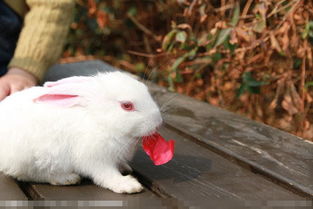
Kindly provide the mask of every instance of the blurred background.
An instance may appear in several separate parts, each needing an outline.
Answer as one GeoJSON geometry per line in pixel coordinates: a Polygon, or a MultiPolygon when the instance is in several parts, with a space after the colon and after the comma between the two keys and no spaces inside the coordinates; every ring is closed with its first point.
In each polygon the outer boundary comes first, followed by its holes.
{"type": "Polygon", "coordinates": [[[167,87],[171,91],[175,91],[243,115],[313,141],[313,37],[313,4],[311,0],[240,0],[109,0],[77,0],[75,15],[61,63],[99,59],[167,87]]]}

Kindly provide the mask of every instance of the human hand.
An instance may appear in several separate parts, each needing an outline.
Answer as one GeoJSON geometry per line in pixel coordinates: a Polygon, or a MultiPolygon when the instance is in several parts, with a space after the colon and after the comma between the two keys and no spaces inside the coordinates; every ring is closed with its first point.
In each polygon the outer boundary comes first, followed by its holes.
{"type": "Polygon", "coordinates": [[[0,101],[4,99],[6,97],[13,93],[36,85],[38,82],[35,76],[28,72],[24,70],[17,68],[10,68],[6,74],[4,76],[0,77],[0,101]]]}

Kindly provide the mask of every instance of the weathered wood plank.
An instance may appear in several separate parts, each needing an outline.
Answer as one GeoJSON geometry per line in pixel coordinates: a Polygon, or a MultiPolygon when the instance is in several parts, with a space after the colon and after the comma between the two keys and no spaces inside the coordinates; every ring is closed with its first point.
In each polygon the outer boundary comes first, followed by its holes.
{"type": "Polygon", "coordinates": [[[263,177],[229,161],[215,153],[210,151],[203,147],[190,141],[189,139],[165,127],[159,132],[168,139],[176,139],[175,157],[172,161],[162,166],[154,166],[140,148],[136,155],[132,164],[135,170],[145,178],[152,182],[151,188],[156,191],[162,192],[177,199],[179,201],[184,201],[185,206],[196,206],[203,207],[211,202],[216,202],[228,201],[238,203],[243,203],[246,201],[262,201],[285,200],[303,200],[305,199],[279,186],[263,177]]]}
{"type": "Polygon", "coordinates": [[[0,173],[0,200],[27,200],[27,198],[23,192],[16,183],[13,179],[0,173]]]}
{"type": "Polygon", "coordinates": [[[295,136],[258,122],[253,121],[235,114],[196,100],[186,96],[168,92],[158,86],[151,84],[150,88],[155,98],[166,112],[164,115],[165,123],[191,136],[209,146],[208,147],[237,159],[251,166],[259,172],[275,179],[287,185],[291,188],[308,195],[313,198],[313,143],[306,141],[295,136]]]}
{"type": "Polygon", "coordinates": [[[91,204],[98,204],[100,208],[116,207],[118,206],[122,208],[146,208],[151,206],[153,208],[165,208],[165,202],[150,191],[146,188],[142,193],[134,194],[120,194],[114,193],[106,189],[96,186],[89,181],[85,180],[80,185],[64,186],[54,186],[46,184],[30,184],[28,189],[33,190],[32,193],[37,193],[35,199],[45,200],[52,201],[59,201],[66,200],[68,205],[71,204],[77,205],[78,204],[82,204],[82,202],[90,201],[91,204]]]}

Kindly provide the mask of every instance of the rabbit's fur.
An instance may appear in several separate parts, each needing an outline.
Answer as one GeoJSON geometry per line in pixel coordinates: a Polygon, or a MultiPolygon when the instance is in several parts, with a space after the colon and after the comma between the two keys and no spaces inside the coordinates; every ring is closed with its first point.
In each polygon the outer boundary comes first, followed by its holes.
{"type": "Polygon", "coordinates": [[[74,184],[80,182],[80,176],[85,176],[90,178],[98,185],[119,193],[131,193],[138,192],[143,189],[140,183],[130,175],[122,176],[118,168],[130,169],[127,163],[133,156],[136,144],[141,137],[152,134],[162,122],[161,115],[159,109],[151,97],[146,86],[142,83],[121,72],[109,72],[90,77],[76,77],[60,80],[60,83],[48,83],[43,87],[35,87],[13,94],[0,103],[0,171],[23,181],[46,182],[56,185],[74,184]],[[73,95],[70,105],[41,99],[43,95],[73,95]],[[133,102],[135,110],[127,111],[120,106],[123,101],[133,102]]]}

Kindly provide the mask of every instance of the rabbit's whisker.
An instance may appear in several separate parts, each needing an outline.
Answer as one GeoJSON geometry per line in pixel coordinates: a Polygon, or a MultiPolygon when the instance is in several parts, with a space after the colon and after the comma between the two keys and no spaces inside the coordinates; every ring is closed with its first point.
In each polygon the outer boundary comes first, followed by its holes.
{"type": "Polygon", "coordinates": [[[165,107],[168,107],[173,100],[173,98],[174,100],[177,95],[178,97],[178,94],[174,94],[173,96],[164,103],[162,105],[160,108],[161,113],[163,111],[161,110],[165,107]]]}

